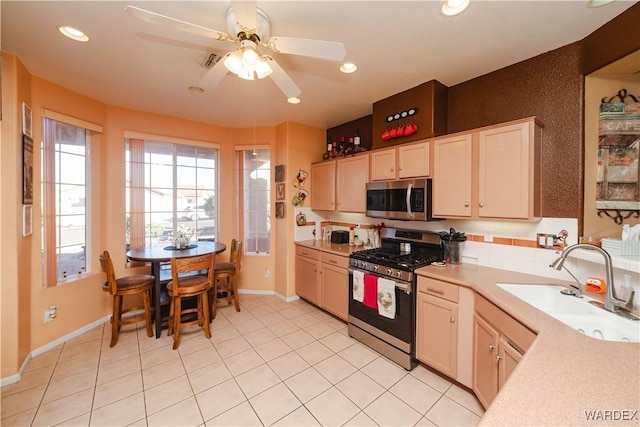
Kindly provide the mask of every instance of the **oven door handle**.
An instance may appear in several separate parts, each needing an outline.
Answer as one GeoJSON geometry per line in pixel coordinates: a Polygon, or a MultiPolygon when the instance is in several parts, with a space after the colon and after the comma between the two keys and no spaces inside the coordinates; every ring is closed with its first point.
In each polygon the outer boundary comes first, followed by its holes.
{"type": "Polygon", "coordinates": [[[413,212],[411,210],[411,194],[413,186],[413,183],[409,183],[411,184],[408,184],[406,196],[407,213],[409,217],[413,218],[414,216],[413,212]]]}
{"type": "MultiPolygon", "coordinates": [[[[395,281],[395,287],[409,295],[412,293],[412,287],[410,283],[395,281]]],[[[348,271],[350,275],[352,275],[354,270],[353,268],[349,268],[348,271]]],[[[368,272],[362,270],[358,270],[363,272],[368,273],[368,272]]],[[[377,276],[380,277],[385,277],[383,276],[377,276]]]]}

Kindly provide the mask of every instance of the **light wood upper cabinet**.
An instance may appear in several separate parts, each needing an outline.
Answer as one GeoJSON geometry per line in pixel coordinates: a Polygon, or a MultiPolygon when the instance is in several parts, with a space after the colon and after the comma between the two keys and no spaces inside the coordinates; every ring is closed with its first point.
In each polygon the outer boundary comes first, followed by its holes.
{"type": "Polygon", "coordinates": [[[427,140],[422,142],[407,144],[388,149],[371,151],[370,155],[371,159],[371,181],[409,178],[430,176],[430,144],[427,140]]]}
{"type": "Polygon", "coordinates": [[[311,209],[318,210],[365,213],[366,209],[366,184],[369,179],[369,154],[363,154],[354,156],[311,164],[311,186],[312,196],[311,209]]]}
{"type": "Polygon", "coordinates": [[[414,144],[409,144],[398,147],[398,178],[409,178],[426,176],[430,176],[430,143],[427,141],[414,144]]]}
{"type": "Polygon", "coordinates": [[[521,120],[480,129],[434,140],[433,207],[433,216],[449,218],[534,220],[540,217],[540,148],[542,137],[542,126],[533,118],[521,120]]]}
{"type": "Polygon", "coordinates": [[[499,218],[532,219],[539,214],[539,186],[536,182],[538,175],[539,162],[536,162],[536,147],[538,143],[535,133],[538,126],[532,121],[498,127],[478,132],[478,138],[479,156],[478,161],[478,218],[499,218]]]}
{"type": "Polygon", "coordinates": [[[336,183],[336,210],[343,212],[359,212],[364,213],[366,210],[366,184],[369,178],[369,155],[361,155],[359,156],[349,157],[337,160],[336,183]]]}
{"type": "Polygon", "coordinates": [[[472,213],[471,207],[472,199],[472,134],[468,133],[445,138],[434,141],[434,156],[433,201],[433,217],[471,217],[472,213]]]}
{"type": "Polygon", "coordinates": [[[311,208],[315,210],[335,210],[336,170],[336,162],[335,160],[311,164],[311,208]]]}
{"type": "Polygon", "coordinates": [[[396,154],[396,148],[390,148],[392,149],[377,150],[370,152],[371,168],[371,181],[380,180],[386,180],[395,179],[397,175],[396,154]]]}

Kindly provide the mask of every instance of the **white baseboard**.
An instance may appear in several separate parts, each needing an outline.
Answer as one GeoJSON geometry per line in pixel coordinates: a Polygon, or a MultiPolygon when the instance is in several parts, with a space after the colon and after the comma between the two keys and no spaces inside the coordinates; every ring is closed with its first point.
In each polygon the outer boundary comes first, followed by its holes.
{"type": "Polygon", "coordinates": [[[238,289],[238,293],[241,294],[245,294],[266,295],[273,295],[276,293],[272,290],[262,290],[242,289],[238,289]]]}
{"type": "Polygon", "coordinates": [[[25,368],[31,359],[52,349],[61,344],[62,344],[87,332],[106,322],[108,322],[111,316],[109,315],[97,320],[76,330],[45,345],[31,351],[25,359],[21,366],[19,372],[11,376],[0,379],[0,387],[18,382],[20,380],[25,368]]]}

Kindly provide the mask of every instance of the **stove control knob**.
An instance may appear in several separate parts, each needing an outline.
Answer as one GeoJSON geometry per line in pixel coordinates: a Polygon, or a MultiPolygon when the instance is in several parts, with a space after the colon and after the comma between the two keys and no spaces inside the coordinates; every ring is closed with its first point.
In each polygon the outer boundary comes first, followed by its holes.
{"type": "Polygon", "coordinates": [[[378,264],[377,266],[376,264],[373,269],[375,271],[373,272],[378,272],[379,268],[378,264]]]}
{"type": "Polygon", "coordinates": [[[393,274],[393,270],[390,268],[388,268],[386,272],[387,275],[391,276],[393,274]]]}
{"type": "Polygon", "coordinates": [[[399,278],[401,278],[402,274],[402,273],[401,271],[397,271],[396,273],[396,277],[399,278]]]}
{"type": "Polygon", "coordinates": [[[366,268],[366,262],[362,261],[360,265],[361,268],[364,269],[366,268]]]}

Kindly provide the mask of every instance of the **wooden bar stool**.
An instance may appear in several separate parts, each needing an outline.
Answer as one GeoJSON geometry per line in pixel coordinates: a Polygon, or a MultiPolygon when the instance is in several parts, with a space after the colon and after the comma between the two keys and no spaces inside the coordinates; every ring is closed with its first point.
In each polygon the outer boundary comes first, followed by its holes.
{"type": "Polygon", "coordinates": [[[171,258],[172,274],[172,279],[167,285],[167,291],[171,299],[169,319],[168,335],[173,334],[174,338],[173,350],[177,349],[180,342],[180,329],[186,326],[197,324],[203,327],[206,337],[211,338],[209,323],[209,311],[208,292],[212,286],[215,260],[215,253],[187,258],[171,258]],[[197,297],[197,307],[182,309],[182,298],[197,297]],[[182,318],[191,313],[197,313],[194,319],[182,318]],[[206,277],[200,274],[193,274],[207,269],[206,277]]]}
{"type": "Polygon", "coordinates": [[[237,290],[237,280],[236,276],[239,272],[241,267],[242,249],[243,244],[240,240],[233,239],[231,244],[230,255],[230,262],[216,263],[214,271],[213,304],[213,312],[212,317],[215,318],[217,311],[217,306],[218,294],[226,293],[227,303],[231,304],[232,299],[234,299],[236,311],[239,312],[240,308],[237,290]]]}
{"type": "Polygon", "coordinates": [[[121,325],[136,323],[142,321],[146,322],[147,335],[152,338],[151,319],[150,292],[155,280],[153,275],[140,275],[128,276],[116,279],[112,260],[108,251],[104,251],[99,257],[102,269],[102,271],[106,274],[107,280],[103,285],[102,289],[113,296],[113,313],[111,318],[112,332],[110,347],[113,347],[118,341],[121,325]],[[143,305],[122,310],[123,296],[142,294],[143,298],[143,305]],[[122,315],[139,309],[144,309],[144,314],[128,317],[123,320],[122,315]]]}

